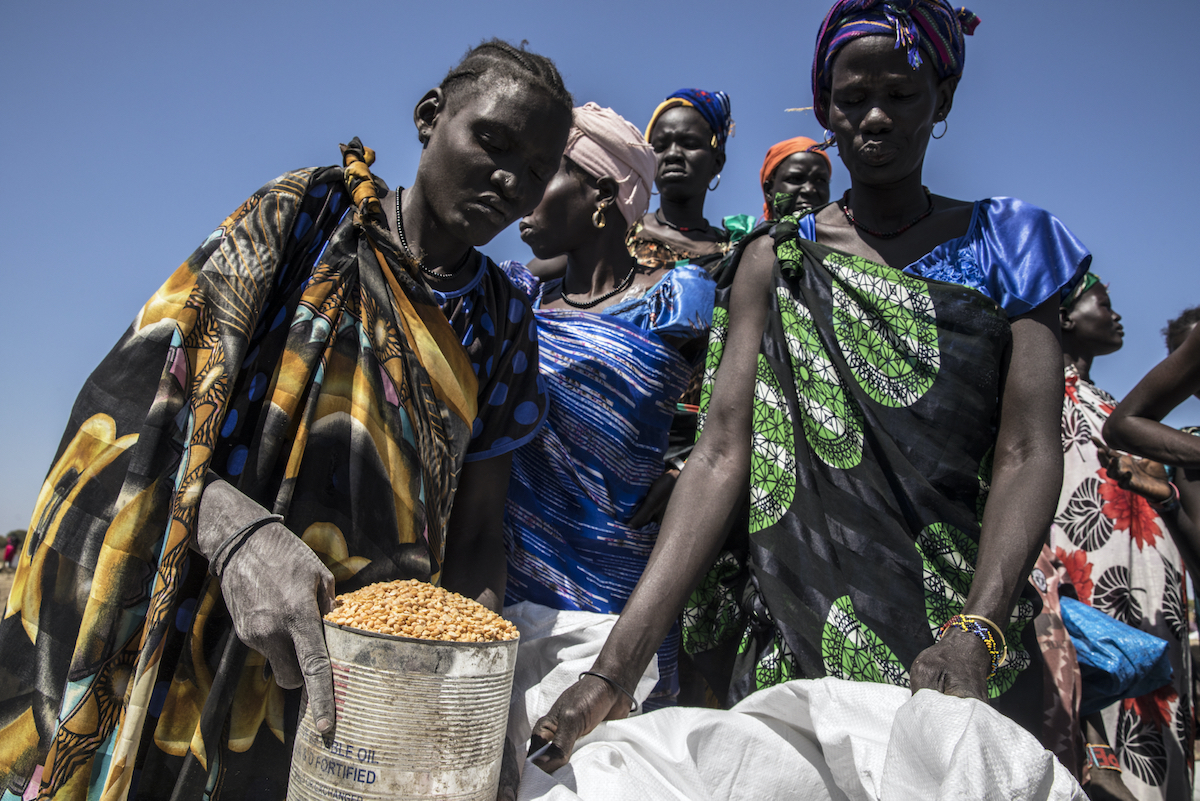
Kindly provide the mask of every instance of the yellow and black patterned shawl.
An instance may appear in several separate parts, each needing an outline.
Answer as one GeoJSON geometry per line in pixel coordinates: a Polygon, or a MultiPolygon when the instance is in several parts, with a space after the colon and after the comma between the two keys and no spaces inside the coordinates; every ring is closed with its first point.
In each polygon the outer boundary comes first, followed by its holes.
{"type": "Polygon", "coordinates": [[[0,631],[0,788],[18,795],[31,779],[40,782],[41,798],[283,797],[297,695],[280,690],[264,668],[264,659],[238,642],[206,561],[191,549],[204,478],[211,470],[275,513],[333,570],[339,593],[372,581],[402,577],[438,580],[451,504],[476,411],[476,381],[465,353],[433,299],[386,237],[374,179],[366,169],[374,155],[355,140],[343,150],[344,166],[293,171],[269,183],[232,214],[152,297],[83,388],[37,503],[0,631]]]}

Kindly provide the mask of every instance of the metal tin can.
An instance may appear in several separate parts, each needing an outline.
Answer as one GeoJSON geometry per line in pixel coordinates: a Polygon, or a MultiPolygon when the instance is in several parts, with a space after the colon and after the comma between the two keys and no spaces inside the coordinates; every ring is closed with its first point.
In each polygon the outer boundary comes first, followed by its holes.
{"type": "Polygon", "coordinates": [[[309,709],[300,721],[294,746],[287,798],[291,801],[359,801],[430,798],[493,801],[498,785],[518,640],[472,643],[420,640],[353,629],[325,621],[325,636],[333,671],[337,723],[334,736],[327,739],[317,732],[309,709]]]}

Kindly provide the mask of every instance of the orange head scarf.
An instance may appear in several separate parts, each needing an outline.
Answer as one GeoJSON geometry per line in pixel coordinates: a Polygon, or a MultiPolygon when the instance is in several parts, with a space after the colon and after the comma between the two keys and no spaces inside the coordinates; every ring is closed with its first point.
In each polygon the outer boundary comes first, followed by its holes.
{"type": "MultiPolygon", "coordinates": [[[[832,175],[832,165],[828,154],[822,150],[811,150],[821,143],[806,137],[795,137],[778,143],[769,148],[760,171],[760,185],[766,183],[781,163],[791,155],[802,152],[813,152],[823,157],[826,161],[832,175]]],[[[768,202],[764,199],[764,217],[769,218],[770,214],[768,202]]]]}

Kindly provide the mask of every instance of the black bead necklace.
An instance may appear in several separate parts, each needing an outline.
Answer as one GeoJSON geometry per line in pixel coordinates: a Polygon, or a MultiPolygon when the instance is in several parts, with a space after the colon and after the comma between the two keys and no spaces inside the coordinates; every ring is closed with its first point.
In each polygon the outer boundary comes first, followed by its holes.
{"type": "Polygon", "coordinates": [[[655,220],[662,225],[679,232],[706,232],[710,230],[711,226],[707,224],[707,220],[705,220],[705,225],[701,227],[686,227],[677,225],[667,220],[661,215],[661,208],[655,211],[653,215],[655,220]]]}
{"type": "Polygon", "coordinates": [[[563,301],[570,306],[580,309],[590,309],[626,290],[632,285],[636,270],[636,261],[630,264],[630,269],[625,278],[611,291],[599,297],[587,302],[579,302],[571,300],[564,291],[560,288],[560,295],[563,301]]]}
{"type": "Polygon", "coordinates": [[[396,230],[402,247],[405,253],[418,267],[424,274],[437,281],[442,281],[451,279],[464,267],[474,249],[469,249],[451,271],[444,273],[439,272],[425,265],[423,259],[418,259],[408,245],[403,227],[401,205],[401,196],[402,190],[396,189],[396,230]]]}
{"type": "Polygon", "coordinates": [[[931,194],[927,187],[923,187],[928,203],[927,208],[913,219],[895,230],[886,232],[881,232],[871,229],[860,223],[855,219],[848,202],[850,190],[847,190],[843,196],[840,206],[848,222],[854,227],[877,238],[886,239],[894,238],[902,234],[923,220],[930,216],[934,209],[934,202],[931,194]]]}

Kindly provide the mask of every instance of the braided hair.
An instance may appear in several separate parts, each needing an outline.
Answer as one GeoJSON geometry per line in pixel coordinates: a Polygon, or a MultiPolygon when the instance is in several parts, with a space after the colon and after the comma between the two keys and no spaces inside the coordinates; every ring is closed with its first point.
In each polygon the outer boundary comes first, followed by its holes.
{"type": "Polygon", "coordinates": [[[524,49],[525,41],[518,47],[494,37],[469,50],[458,64],[448,72],[439,86],[447,100],[467,89],[489,88],[506,79],[542,90],[565,111],[570,113],[574,105],[573,97],[566,88],[554,63],[548,58],[524,49]]]}

